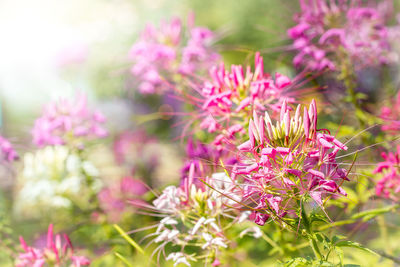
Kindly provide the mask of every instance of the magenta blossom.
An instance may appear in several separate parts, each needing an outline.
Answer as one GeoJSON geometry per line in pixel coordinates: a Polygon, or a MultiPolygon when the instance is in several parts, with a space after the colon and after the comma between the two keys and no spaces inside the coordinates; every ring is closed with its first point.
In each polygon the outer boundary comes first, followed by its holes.
{"type": "Polygon", "coordinates": [[[209,29],[200,27],[189,27],[187,34],[184,29],[180,19],[175,18],[168,22],[162,21],[160,27],[157,28],[150,24],[146,28],[142,33],[140,38],[132,47],[129,55],[134,64],[131,69],[132,73],[138,81],[138,88],[141,93],[146,94],[163,93],[171,88],[171,83],[175,83],[178,76],[181,75],[188,77],[204,73],[221,57],[210,47],[215,35],[209,29]]]}
{"type": "Polygon", "coordinates": [[[397,134],[400,129],[400,118],[399,114],[400,110],[400,94],[398,94],[396,98],[391,101],[390,106],[386,106],[382,107],[380,117],[384,120],[384,124],[381,127],[383,131],[386,131],[393,134],[397,134]]]}
{"type": "Polygon", "coordinates": [[[336,1],[316,0],[300,0],[301,12],[295,15],[295,20],[297,25],[288,30],[288,35],[293,41],[292,48],[298,52],[293,61],[295,66],[302,66],[307,68],[312,71],[320,71],[326,69],[335,70],[340,68],[339,61],[343,59],[343,55],[346,54],[356,68],[379,64],[384,64],[389,62],[389,55],[390,49],[388,31],[385,20],[387,16],[384,9],[379,6],[366,6],[360,1],[336,1]]]}
{"type": "Polygon", "coordinates": [[[8,140],[1,136],[0,137],[0,163],[3,158],[6,161],[10,162],[15,160],[19,157],[18,156],[16,152],[11,144],[8,140]]]}
{"type": "Polygon", "coordinates": [[[400,164],[400,147],[398,144],[396,153],[388,152],[390,153],[382,153],[383,162],[378,163],[378,165],[373,172],[374,174],[381,173],[384,175],[382,179],[379,180],[375,188],[376,192],[376,195],[382,197],[394,200],[398,202],[400,194],[399,195],[400,189],[400,174],[399,170],[400,164]]]}
{"type": "Polygon", "coordinates": [[[255,57],[255,68],[253,72],[250,67],[244,68],[240,65],[232,65],[230,71],[226,69],[224,65],[213,67],[210,71],[211,80],[205,83],[201,92],[203,100],[200,108],[202,110],[200,127],[207,130],[210,133],[218,133],[213,144],[220,149],[228,142],[232,142],[235,138],[236,133],[243,136],[248,119],[254,111],[262,112],[268,109],[273,109],[277,115],[284,99],[291,103],[295,101],[293,97],[296,92],[289,90],[293,89],[293,83],[291,79],[277,72],[273,78],[269,73],[265,73],[263,59],[257,51],[255,57]]]}
{"type": "Polygon", "coordinates": [[[26,243],[24,239],[20,236],[21,247],[22,245],[23,252],[19,253],[15,267],[43,267],[47,266],[62,267],[74,267],[87,266],[91,263],[87,258],[82,256],[78,256],[74,254],[74,250],[71,242],[69,238],[65,233],[63,236],[63,241],[61,235],[58,234],[54,236],[53,230],[53,226],[54,225],[50,224],[48,230],[47,239],[47,243],[45,247],[36,248],[34,247],[29,247],[26,243]]]}
{"type": "Polygon", "coordinates": [[[243,198],[253,206],[253,218],[257,224],[262,225],[271,217],[275,218],[284,216],[288,214],[294,215],[297,208],[298,201],[304,201],[304,197],[308,196],[322,207],[325,199],[333,195],[347,195],[341,187],[344,180],[348,180],[346,171],[340,168],[336,160],[337,153],[341,150],[347,150],[347,147],[327,132],[317,129],[317,113],[316,104],[313,99],[308,110],[305,106],[301,117],[301,105],[298,105],[294,116],[290,114],[290,109],[284,101],[279,118],[274,124],[266,111],[265,117],[254,115],[249,124],[249,140],[238,147],[245,155],[234,172],[237,175],[243,175],[244,183],[243,198]]]}
{"type": "Polygon", "coordinates": [[[106,118],[99,112],[92,112],[87,105],[87,97],[83,94],[78,94],[73,100],[65,99],[60,99],[59,101],[50,103],[45,106],[41,117],[36,120],[32,132],[34,145],[35,144],[40,147],[47,145],[74,145],[81,148],[85,141],[86,141],[98,138],[103,138],[107,136],[108,132],[103,126],[106,118]]]}

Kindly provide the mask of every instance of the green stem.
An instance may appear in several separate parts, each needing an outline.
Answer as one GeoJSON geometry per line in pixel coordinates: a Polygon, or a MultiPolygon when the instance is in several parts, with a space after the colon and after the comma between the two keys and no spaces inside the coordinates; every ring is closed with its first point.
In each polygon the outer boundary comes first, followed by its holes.
{"type": "Polygon", "coordinates": [[[310,243],[310,245],[313,251],[316,258],[320,260],[323,260],[323,257],[321,252],[319,249],[317,242],[316,242],[314,233],[312,229],[312,225],[311,225],[304,207],[303,201],[300,201],[301,213],[301,218],[303,222],[304,227],[307,233],[307,238],[309,239],[310,243]]]}
{"type": "Polygon", "coordinates": [[[320,260],[323,260],[323,257],[315,240],[313,236],[311,239],[310,237],[310,246],[311,246],[313,251],[316,258],[320,260]]]}

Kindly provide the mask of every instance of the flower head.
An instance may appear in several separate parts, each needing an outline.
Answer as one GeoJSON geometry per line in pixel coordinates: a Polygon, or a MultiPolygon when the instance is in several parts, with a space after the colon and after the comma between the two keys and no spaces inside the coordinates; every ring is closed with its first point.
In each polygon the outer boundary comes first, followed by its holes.
{"type": "Polygon", "coordinates": [[[400,146],[397,146],[397,151],[394,153],[391,152],[387,153],[382,152],[382,157],[384,161],[379,163],[373,172],[374,174],[379,173],[383,174],[383,176],[378,182],[375,188],[376,195],[382,197],[394,200],[398,202],[400,194],[399,195],[400,189],[400,174],[399,170],[400,164],[400,146]]]}
{"type": "Polygon", "coordinates": [[[96,167],[89,161],[82,159],[70,149],[64,146],[48,146],[33,153],[26,153],[23,158],[24,167],[20,176],[18,177],[19,189],[16,199],[16,203],[15,207],[17,211],[29,216],[31,215],[38,216],[41,209],[70,207],[74,204],[79,203],[80,208],[91,206],[90,198],[100,190],[102,183],[99,178],[99,173],[96,167]]]}
{"type": "Polygon", "coordinates": [[[346,195],[341,186],[344,180],[348,180],[346,171],[340,168],[336,160],[337,153],[341,150],[347,150],[346,146],[328,133],[317,129],[317,113],[316,104],[314,99],[307,110],[305,106],[301,114],[301,105],[297,106],[294,117],[291,113],[290,107],[284,102],[281,111],[279,120],[273,123],[266,111],[265,117],[254,115],[249,124],[249,140],[238,147],[245,155],[234,172],[238,175],[243,175],[244,183],[243,198],[253,206],[253,218],[257,224],[263,225],[270,217],[282,217],[289,213],[294,215],[297,207],[297,201],[303,201],[303,196],[310,196],[318,205],[323,206],[323,200],[329,196],[337,194],[346,195]]]}
{"type": "Polygon", "coordinates": [[[211,80],[206,82],[203,87],[201,94],[204,99],[201,107],[202,113],[202,120],[200,127],[207,130],[210,134],[215,132],[218,134],[214,141],[214,145],[221,148],[224,142],[233,140],[237,133],[241,134],[245,133],[244,129],[249,118],[254,110],[259,112],[271,109],[278,112],[284,99],[288,102],[292,103],[296,100],[288,95],[294,95],[294,92],[288,92],[292,87],[292,80],[282,74],[276,73],[274,77],[264,71],[263,59],[258,52],[255,56],[255,68],[253,72],[250,67],[244,68],[241,66],[232,65],[229,72],[222,63],[219,67],[213,67],[210,72],[211,80]]]}
{"type": "Polygon", "coordinates": [[[91,112],[87,106],[87,99],[85,95],[79,94],[73,100],[65,99],[50,103],[45,106],[41,117],[36,120],[32,131],[33,141],[37,146],[42,147],[46,145],[74,145],[79,148],[83,146],[85,141],[97,138],[103,138],[107,136],[107,130],[102,126],[106,118],[99,112],[91,112]]]}
{"type": "Polygon", "coordinates": [[[69,266],[74,267],[87,266],[91,263],[86,257],[80,256],[75,255],[73,247],[69,238],[65,233],[62,237],[60,234],[54,235],[53,230],[53,226],[54,225],[50,224],[48,230],[47,239],[47,243],[45,247],[36,248],[28,246],[22,236],[20,239],[21,244],[23,252],[19,253],[15,267],[27,267],[58,266],[69,266]]]}
{"type": "Polygon", "coordinates": [[[288,30],[288,35],[293,41],[293,49],[297,51],[297,54],[293,61],[295,66],[304,66],[313,71],[320,71],[326,69],[334,70],[339,69],[338,63],[340,55],[344,50],[347,53],[352,63],[360,67],[388,63],[390,58],[389,54],[390,48],[388,34],[388,28],[385,24],[386,15],[380,7],[365,6],[359,1],[336,1],[314,0],[300,0],[301,8],[301,12],[295,15],[295,20],[297,25],[288,30]]]}
{"type": "Polygon", "coordinates": [[[17,159],[18,157],[17,153],[16,152],[11,144],[8,140],[1,136],[0,137],[0,162],[1,162],[3,158],[6,161],[11,162],[17,159]]]}
{"type": "Polygon", "coordinates": [[[215,261],[223,249],[228,247],[229,241],[225,235],[224,225],[227,223],[226,218],[235,218],[238,214],[229,207],[236,205],[240,198],[237,194],[235,182],[223,173],[217,173],[205,178],[204,183],[208,186],[200,186],[193,183],[193,179],[194,163],[190,168],[190,174],[179,187],[169,186],[154,200],[152,209],[161,214],[163,218],[159,221],[156,231],[148,236],[154,236],[153,242],[160,244],[156,251],[162,251],[168,243],[180,247],[179,252],[173,252],[166,257],[167,260],[173,260],[176,264],[183,263],[190,266],[190,261],[195,261],[197,257],[207,257],[211,263],[215,261]],[[196,254],[188,254],[187,251],[193,251],[193,249],[197,250],[196,254]]]}
{"type": "Polygon", "coordinates": [[[382,130],[388,132],[392,134],[397,134],[400,129],[400,118],[399,114],[400,110],[400,93],[398,93],[396,98],[391,101],[390,106],[384,106],[382,107],[380,117],[384,120],[384,124],[381,126],[382,130]]]}
{"type": "Polygon", "coordinates": [[[189,35],[185,32],[180,19],[174,18],[170,22],[162,21],[159,29],[152,25],[148,25],[137,42],[132,46],[129,57],[135,63],[130,70],[139,82],[138,88],[141,93],[146,94],[162,93],[166,91],[170,88],[170,83],[175,83],[177,75],[191,76],[200,74],[204,72],[219,59],[219,55],[211,49],[210,45],[215,35],[209,29],[201,27],[194,27],[189,29],[189,35]]]}

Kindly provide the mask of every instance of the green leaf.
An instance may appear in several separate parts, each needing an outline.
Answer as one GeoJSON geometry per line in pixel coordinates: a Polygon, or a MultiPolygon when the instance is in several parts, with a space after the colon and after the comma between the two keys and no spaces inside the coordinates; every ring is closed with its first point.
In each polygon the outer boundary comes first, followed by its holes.
{"type": "Polygon", "coordinates": [[[364,211],[354,214],[351,218],[353,219],[357,219],[362,218],[362,221],[365,222],[372,219],[373,218],[382,214],[384,214],[390,212],[399,207],[400,206],[396,204],[396,205],[387,206],[387,207],[369,210],[364,211]]]}
{"type": "Polygon", "coordinates": [[[368,248],[367,248],[356,242],[343,240],[344,241],[340,241],[335,244],[336,247],[351,247],[359,249],[373,254],[378,255],[377,253],[368,248]]]}
{"type": "Polygon", "coordinates": [[[332,243],[334,244],[341,240],[347,238],[345,236],[339,235],[335,235],[332,239],[332,243]]]}
{"type": "Polygon", "coordinates": [[[125,257],[120,254],[116,252],[115,251],[115,256],[116,256],[125,264],[129,267],[133,267],[133,266],[125,257]]]}
{"type": "Polygon", "coordinates": [[[125,240],[138,250],[140,253],[144,254],[144,250],[132,239],[130,238],[128,234],[123,231],[117,224],[113,224],[113,226],[125,240]]]}
{"type": "Polygon", "coordinates": [[[326,217],[320,214],[312,213],[309,218],[311,223],[311,224],[315,222],[320,222],[329,223],[329,222],[326,217]]]}

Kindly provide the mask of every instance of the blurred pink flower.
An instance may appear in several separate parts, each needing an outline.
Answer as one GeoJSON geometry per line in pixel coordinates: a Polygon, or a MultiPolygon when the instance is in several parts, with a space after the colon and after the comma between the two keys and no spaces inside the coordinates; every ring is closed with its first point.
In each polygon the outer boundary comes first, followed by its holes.
{"type": "Polygon", "coordinates": [[[380,117],[384,120],[384,124],[381,127],[383,131],[393,134],[397,134],[400,129],[400,93],[398,93],[396,98],[391,99],[391,101],[390,106],[384,106],[381,108],[381,112],[380,117]]]}
{"type": "Polygon", "coordinates": [[[16,160],[18,157],[17,153],[16,152],[11,144],[8,140],[1,136],[0,137],[0,160],[3,159],[9,162],[16,160]]]}
{"type": "Polygon", "coordinates": [[[375,188],[376,194],[378,196],[390,199],[397,201],[399,200],[400,184],[400,175],[399,171],[400,161],[400,145],[398,145],[395,153],[390,152],[381,154],[384,161],[379,163],[373,172],[375,174],[380,173],[384,175],[382,179],[379,180],[375,188]]]}
{"type": "Polygon", "coordinates": [[[78,94],[73,100],[65,99],[61,99],[58,101],[49,103],[44,107],[42,115],[35,122],[32,132],[34,145],[35,144],[40,147],[47,145],[55,145],[74,144],[79,147],[83,145],[83,141],[87,141],[97,138],[105,138],[108,134],[107,130],[102,126],[105,122],[105,118],[101,113],[96,111],[94,112],[90,111],[87,105],[87,97],[83,94],[78,94]]]}
{"type": "Polygon", "coordinates": [[[198,27],[189,27],[189,31],[188,38],[180,19],[174,18],[170,22],[162,21],[158,29],[149,23],[142,33],[140,38],[133,46],[130,51],[129,56],[134,63],[131,69],[132,73],[138,81],[138,88],[141,93],[146,94],[162,93],[170,89],[176,75],[180,74],[188,77],[205,72],[221,57],[211,49],[211,45],[214,35],[211,31],[206,28],[198,27]]]}
{"type": "Polygon", "coordinates": [[[292,48],[298,52],[292,63],[297,67],[302,66],[314,71],[321,71],[326,69],[335,70],[339,68],[337,64],[343,52],[347,53],[352,63],[357,68],[373,65],[390,63],[390,49],[388,31],[388,26],[386,26],[387,12],[387,8],[383,8],[384,5],[388,5],[391,1],[384,1],[380,4],[376,6],[367,6],[360,1],[337,1],[313,0],[300,0],[301,12],[295,15],[294,19],[298,24],[287,31],[293,42],[292,48]]]}
{"type": "Polygon", "coordinates": [[[69,266],[74,267],[87,266],[91,263],[86,257],[74,255],[74,250],[71,242],[69,238],[66,234],[63,235],[64,239],[58,234],[54,236],[53,230],[53,226],[54,225],[50,224],[48,229],[47,240],[46,246],[37,248],[28,246],[22,236],[20,239],[21,245],[24,252],[19,253],[16,263],[15,267],[31,267],[54,266],[69,266]]]}

